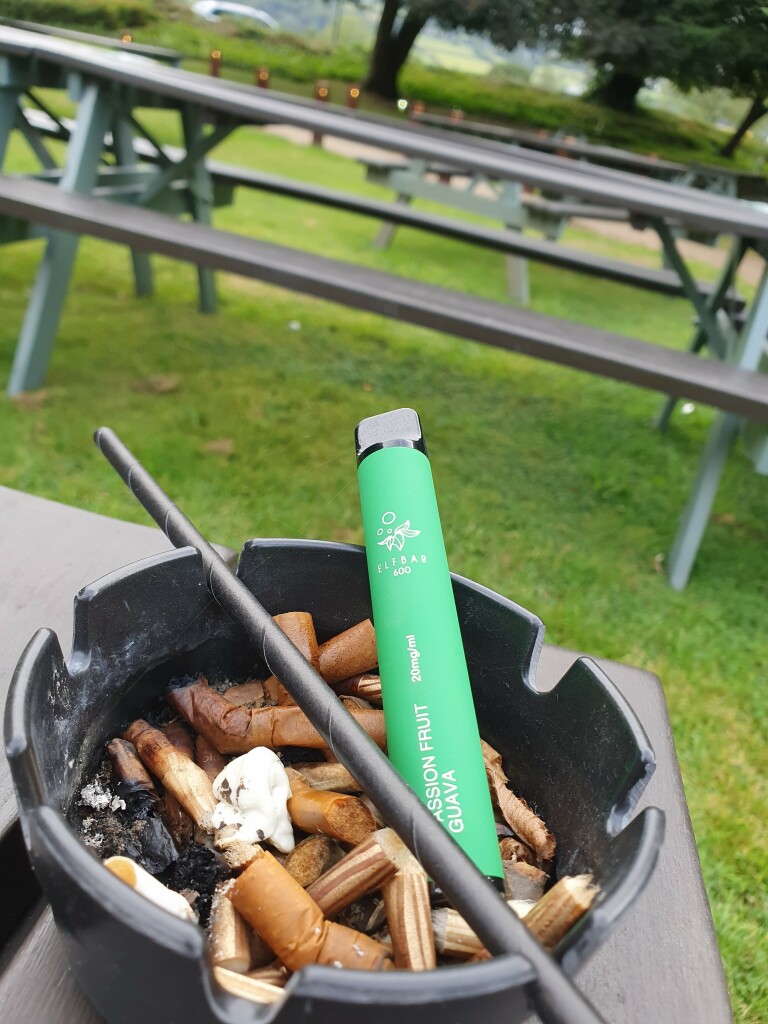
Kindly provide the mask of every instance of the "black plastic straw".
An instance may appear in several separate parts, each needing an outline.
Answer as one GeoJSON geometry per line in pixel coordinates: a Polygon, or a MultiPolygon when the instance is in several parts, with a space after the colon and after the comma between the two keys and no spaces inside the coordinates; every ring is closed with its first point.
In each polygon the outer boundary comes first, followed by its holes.
{"type": "Polygon", "coordinates": [[[528,960],[536,974],[531,993],[534,1007],[545,1024],[598,1024],[601,1018],[549,954],[541,946],[403,779],[316,671],[308,663],[259,602],[109,427],[99,429],[94,436],[96,445],[175,547],[191,546],[200,553],[208,586],[215,600],[245,632],[255,649],[262,651],[269,669],[276,675],[343,765],[349,770],[389,823],[490,951],[495,954],[519,954],[528,960]]]}

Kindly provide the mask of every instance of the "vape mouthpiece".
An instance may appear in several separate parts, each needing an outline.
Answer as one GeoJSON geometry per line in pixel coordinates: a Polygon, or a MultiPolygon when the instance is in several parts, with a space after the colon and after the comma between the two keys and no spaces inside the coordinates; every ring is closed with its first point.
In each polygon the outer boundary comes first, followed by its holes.
{"type": "Polygon", "coordinates": [[[364,419],[356,426],[355,439],[358,466],[369,454],[384,448],[395,447],[415,448],[426,455],[427,451],[418,414],[411,408],[403,408],[364,419]]]}

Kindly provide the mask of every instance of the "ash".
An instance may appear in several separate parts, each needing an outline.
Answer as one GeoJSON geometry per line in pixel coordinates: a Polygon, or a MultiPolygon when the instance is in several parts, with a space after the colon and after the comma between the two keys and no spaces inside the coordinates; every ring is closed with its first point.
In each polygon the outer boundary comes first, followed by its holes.
{"type": "Polygon", "coordinates": [[[203,927],[207,925],[210,916],[211,904],[216,883],[234,876],[224,859],[210,848],[192,843],[180,852],[178,858],[166,872],[160,876],[160,880],[171,889],[186,894],[190,890],[197,894],[193,906],[203,927]]]}

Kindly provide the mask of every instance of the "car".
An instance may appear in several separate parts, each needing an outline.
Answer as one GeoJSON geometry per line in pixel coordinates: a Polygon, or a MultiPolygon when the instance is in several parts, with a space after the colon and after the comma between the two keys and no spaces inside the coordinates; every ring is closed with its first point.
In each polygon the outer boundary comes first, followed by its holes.
{"type": "Polygon", "coordinates": [[[266,12],[243,3],[231,2],[231,0],[197,0],[190,6],[193,13],[207,21],[218,21],[221,17],[242,18],[258,22],[265,27],[272,30],[279,29],[279,23],[266,12]]]}

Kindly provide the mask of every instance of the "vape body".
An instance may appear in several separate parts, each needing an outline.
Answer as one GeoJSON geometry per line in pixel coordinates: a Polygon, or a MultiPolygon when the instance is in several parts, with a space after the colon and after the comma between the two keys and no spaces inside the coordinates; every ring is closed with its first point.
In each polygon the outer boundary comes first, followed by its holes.
{"type": "Polygon", "coordinates": [[[469,679],[430,468],[416,412],[400,410],[363,421],[357,428],[358,476],[390,760],[435,816],[455,838],[484,874],[497,879],[503,875],[469,679]]]}

